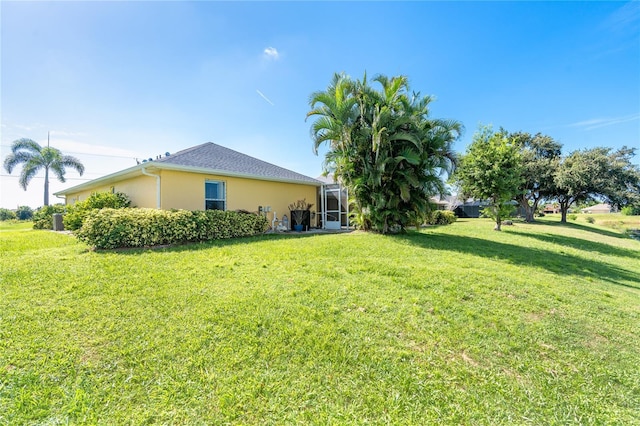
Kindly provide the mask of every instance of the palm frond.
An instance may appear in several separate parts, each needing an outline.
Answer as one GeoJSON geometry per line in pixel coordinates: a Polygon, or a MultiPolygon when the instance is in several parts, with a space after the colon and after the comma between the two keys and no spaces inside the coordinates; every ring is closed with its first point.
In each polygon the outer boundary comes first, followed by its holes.
{"type": "Polygon", "coordinates": [[[22,150],[28,151],[34,154],[37,154],[41,152],[42,148],[38,143],[30,139],[26,138],[22,138],[13,142],[11,146],[11,150],[14,154],[22,150]]]}
{"type": "Polygon", "coordinates": [[[36,175],[40,170],[44,166],[40,162],[36,161],[29,161],[24,165],[19,178],[19,185],[26,191],[28,185],[32,178],[36,176],[36,175]]]}

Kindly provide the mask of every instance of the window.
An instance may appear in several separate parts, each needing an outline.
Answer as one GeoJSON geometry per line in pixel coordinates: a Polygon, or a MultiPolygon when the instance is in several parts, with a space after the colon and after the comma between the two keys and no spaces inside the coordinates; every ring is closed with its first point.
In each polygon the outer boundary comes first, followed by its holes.
{"type": "Polygon", "coordinates": [[[220,181],[205,181],[205,210],[226,210],[226,198],[225,183],[220,181]]]}

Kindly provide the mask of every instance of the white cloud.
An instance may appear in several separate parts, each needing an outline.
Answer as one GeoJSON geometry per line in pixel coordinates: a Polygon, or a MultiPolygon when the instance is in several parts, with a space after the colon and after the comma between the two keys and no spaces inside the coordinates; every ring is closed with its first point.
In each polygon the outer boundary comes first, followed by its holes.
{"type": "Polygon", "coordinates": [[[107,157],[124,157],[133,158],[141,156],[141,153],[132,150],[82,142],[70,139],[54,138],[52,136],[51,145],[65,153],[70,153],[74,155],[80,154],[107,157]]]}
{"type": "Polygon", "coordinates": [[[636,1],[630,1],[619,8],[608,17],[605,21],[605,25],[612,30],[616,31],[629,29],[635,31],[640,24],[640,2],[636,1]]]}
{"type": "Polygon", "coordinates": [[[256,90],[257,93],[267,102],[273,106],[275,106],[276,105],[259,90],[256,90]]]}
{"type": "Polygon", "coordinates": [[[263,52],[266,58],[267,57],[268,59],[277,60],[279,57],[279,53],[276,48],[272,47],[266,47],[263,52]]]}
{"type": "Polygon", "coordinates": [[[51,136],[73,137],[77,137],[79,136],[84,137],[88,136],[88,134],[83,132],[72,132],[61,130],[52,130],[49,132],[51,136]]]}
{"type": "Polygon", "coordinates": [[[630,115],[618,117],[597,118],[578,122],[570,124],[569,123],[569,127],[576,127],[583,128],[583,130],[593,130],[599,128],[633,121],[640,120],[640,113],[636,113],[630,115]]]}

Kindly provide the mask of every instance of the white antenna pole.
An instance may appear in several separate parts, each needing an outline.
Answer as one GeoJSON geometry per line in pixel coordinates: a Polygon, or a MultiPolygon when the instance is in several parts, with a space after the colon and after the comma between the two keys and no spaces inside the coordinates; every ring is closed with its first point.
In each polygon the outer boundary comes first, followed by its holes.
{"type": "Polygon", "coordinates": [[[49,149],[50,145],[50,131],[48,131],[48,142],[47,146],[49,149]]]}

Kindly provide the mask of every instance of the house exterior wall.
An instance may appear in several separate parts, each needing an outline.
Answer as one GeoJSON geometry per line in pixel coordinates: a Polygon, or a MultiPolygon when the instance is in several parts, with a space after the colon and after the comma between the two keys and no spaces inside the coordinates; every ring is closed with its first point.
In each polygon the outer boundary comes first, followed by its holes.
{"type": "MultiPolygon", "coordinates": [[[[271,206],[272,212],[268,217],[270,221],[274,211],[280,220],[283,214],[289,216],[288,205],[299,199],[305,199],[311,203],[315,203],[318,188],[311,185],[277,182],[235,177],[167,170],[154,170],[150,173],[161,176],[161,209],[205,210],[205,182],[209,180],[225,182],[226,196],[226,210],[233,210],[241,209],[253,212],[257,211],[259,206],[271,206]]],[[[157,182],[155,177],[142,175],[66,195],[66,201],[68,205],[84,200],[93,192],[121,192],[127,194],[130,198],[133,206],[143,208],[157,208],[157,182]]],[[[314,205],[312,211],[316,210],[319,206],[314,205]]]]}
{"type": "Polygon", "coordinates": [[[598,204],[600,205],[595,205],[581,210],[582,213],[600,214],[611,213],[612,209],[610,205],[606,204],[598,204]]]}
{"type": "Polygon", "coordinates": [[[91,193],[98,192],[121,192],[127,194],[131,201],[131,205],[137,207],[147,207],[156,208],[156,179],[148,176],[137,176],[137,177],[126,179],[112,183],[99,186],[89,189],[66,195],[66,205],[72,205],[79,201],[83,201],[89,197],[91,193]]]}
{"type": "Polygon", "coordinates": [[[258,210],[258,206],[271,206],[272,210],[276,212],[279,218],[284,214],[289,215],[288,205],[299,199],[305,198],[308,202],[315,202],[317,191],[317,187],[309,185],[268,181],[261,180],[177,171],[163,170],[161,174],[161,205],[163,209],[205,210],[205,182],[209,180],[225,182],[227,210],[236,210],[241,209],[253,212],[258,210]]]}

